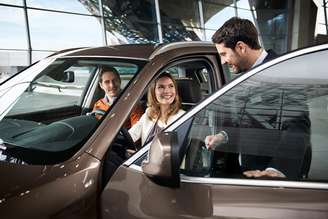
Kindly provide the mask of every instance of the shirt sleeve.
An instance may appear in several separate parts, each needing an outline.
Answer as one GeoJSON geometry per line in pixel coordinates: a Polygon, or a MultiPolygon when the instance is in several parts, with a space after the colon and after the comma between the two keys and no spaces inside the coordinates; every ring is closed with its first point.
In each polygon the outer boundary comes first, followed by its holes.
{"type": "Polygon", "coordinates": [[[132,126],[129,130],[129,134],[130,134],[134,142],[138,141],[141,137],[142,131],[142,127],[145,119],[147,115],[146,114],[145,112],[141,117],[139,121],[132,126]]]}
{"type": "Polygon", "coordinates": [[[131,126],[135,125],[140,119],[141,118],[143,114],[143,110],[141,106],[138,103],[135,108],[133,110],[130,116],[130,120],[131,126]]]}

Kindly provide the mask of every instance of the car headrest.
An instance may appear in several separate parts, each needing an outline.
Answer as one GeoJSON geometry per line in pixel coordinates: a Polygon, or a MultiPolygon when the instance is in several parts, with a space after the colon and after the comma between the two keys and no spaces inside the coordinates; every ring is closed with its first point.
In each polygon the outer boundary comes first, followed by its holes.
{"type": "Polygon", "coordinates": [[[196,103],[200,101],[202,99],[201,90],[200,84],[196,81],[190,78],[177,78],[176,80],[178,88],[178,92],[181,98],[182,103],[196,103]]]}

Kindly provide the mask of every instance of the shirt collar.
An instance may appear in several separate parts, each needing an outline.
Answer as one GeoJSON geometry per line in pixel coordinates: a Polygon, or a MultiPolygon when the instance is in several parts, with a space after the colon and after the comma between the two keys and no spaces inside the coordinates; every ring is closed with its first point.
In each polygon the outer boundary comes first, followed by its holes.
{"type": "Polygon", "coordinates": [[[113,97],[110,99],[105,93],[105,97],[104,97],[106,101],[106,102],[108,105],[112,105],[114,101],[115,101],[117,97],[113,97]]]}
{"type": "Polygon", "coordinates": [[[260,55],[256,61],[252,66],[252,68],[262,63],[268,54],[263,48],[262,51],[260,55]]]}

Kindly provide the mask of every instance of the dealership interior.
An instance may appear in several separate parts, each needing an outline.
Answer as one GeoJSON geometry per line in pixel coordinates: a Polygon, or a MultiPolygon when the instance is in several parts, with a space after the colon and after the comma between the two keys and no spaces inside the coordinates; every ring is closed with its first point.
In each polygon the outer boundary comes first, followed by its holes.
{"type": "Polygon", "coordinates": [[[328,0],[191,0],[55,0],[0,0],[0,81],[41,59],[57,51],[69,48],[126,44],[164,43],[180,41],[211,41],[211,37],[214,33],[225,21],[234,16],[250,19],[255,24],[259,31],[259,39],[264,48],[274,50],[279,54],[327,41],[328,26],[327,22],[328,0]]]}

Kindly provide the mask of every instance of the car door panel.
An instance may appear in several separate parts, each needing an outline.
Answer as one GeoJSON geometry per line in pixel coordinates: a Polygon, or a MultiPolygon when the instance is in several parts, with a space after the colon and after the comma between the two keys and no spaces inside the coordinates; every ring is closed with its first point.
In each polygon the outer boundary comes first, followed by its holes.
{"type": "MultiPolygon", "coordinates": [[[[227,218],[325,218],[328,213],[328,191],[323,191],[311,189],[306,190],[302,189],[296,189],[280,187],[243,186],[217,185],[213,184],[211,187],[213,200],[213,216],[218,218],[222,217],[227,218]],[[318,206],[317,202],[321,202],[322,204],[318,206]]],[[[261,181],[256,183],[260,185],[261,181]]]]}
{"type": "MultiPolygon", "coordinates": [[[[328,214],[328,192],[324,190],[310,189],[288,188],[276,186],[243,186],[214,183],[209,180],[196,178],[189,177],[185,178],[182,176],[181,186],[177,189],[157,185],[140,171],[135,169],[122,166],[114,175],[110,182],[104,190],[102,197],[103,218],[167,218],[171,217],[178,218],[283,218],[326,218],[328,214]]],[[[261,185],[260,180],[256,184],[261,185]]]]}
{"type": "Polygon", "coordinates": [[[156,218],[166,218],[170,217],[179,218],[185,218],[192,215],[199,218],[208,217],[212,211],[212,206],[209,200],[208,186],[200,186],[194,187],[184,183],[179,189],[173,189],[168,187],[160,186],[160,187],[141,172],[134,169],[121,166],[112,178],[110,183],[106,187],[103,192],[101,201],[103,218],[109,217],[112,218],[145,218],[149,217],[156,218]],[[185,198],[187,194],[188,199],[185,198]]]}

